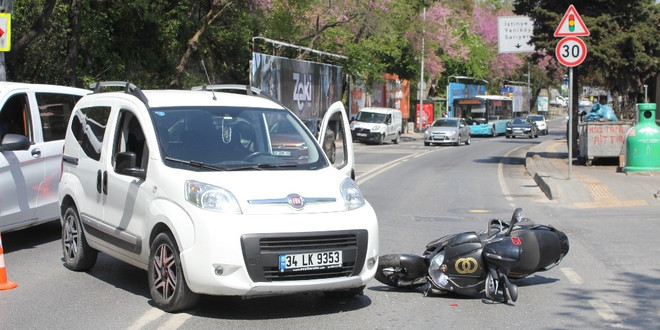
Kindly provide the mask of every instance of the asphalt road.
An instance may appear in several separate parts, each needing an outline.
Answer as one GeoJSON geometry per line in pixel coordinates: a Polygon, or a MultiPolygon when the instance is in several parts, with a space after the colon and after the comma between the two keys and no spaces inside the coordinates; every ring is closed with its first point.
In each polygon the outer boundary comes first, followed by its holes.
{"type": "Polygon", "coordinates": [[[233,298],[205,297],[194,311],[176,314],[163,313],[150,302],[145,272],[101,254],[95,267],[90,272],[78,273],[67,270],[62,264],[59,223],[52,223],[2,235],[6,270],[10,279],[20,285],[16,289],[0,291],[0,328],[5,329],[263,329],[313,328],[318,329],[427,329],[448,328],[475,329],[492,328],[533,329],[599,329],[609,327],[643,329],[660,328],[660,292],[656,289],[660,283],[660,244],[656,238],[660,228],[658,205],[599,209],[559,208],[554,202],[547,199],[524,169],[524,154],[533,144],[560,136],[561,124],[555,124],[554,133],[535,139],[473,138],[470,146],[424,146],[421,140],[404,139],[399,145],[356,145],[356,177],[364,194],[379,216],[381,253],[421,253],[428,241],[449,233],[485,229],[489,218],[509,219],[515,207],[522,207],[525,215],[538,223],[551,224],[568,233],[571,251],[558,267],[518,281],[520,298],[513,304],[492,303],[481,296],[464,297],[451,294],[425,297],[422,293],[393,290],[373,280],[361,296],[350,299],[332,299],[319,294],[312,294],[242,300],[233,298]]]}

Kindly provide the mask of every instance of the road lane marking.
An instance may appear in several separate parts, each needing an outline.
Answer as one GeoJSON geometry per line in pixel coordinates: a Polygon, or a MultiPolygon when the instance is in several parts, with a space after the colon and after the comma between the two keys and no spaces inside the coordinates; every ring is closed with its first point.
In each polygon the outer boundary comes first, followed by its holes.
{"type": "Polygon", "coordinates": [[[185,322],[187,320],[191,317],[192,317],[192,314],[184,313],[181,313],[177,314],[172,314],[170,318],[162,325],[157,328],[160,329],[167,330],[172,329],[177,329],[182,326],[185,322]]]}
{"type": "Polygon", "coordinates": [[[359,185],[364,183],[376,176],[384,172],[405,162],[412,158],[417,158],[436,151],[445,150],[444,149],[436,149],[427,151],[420,153],[416,153],[410,154],[404,157],[399,158],[377,167],[364,173],[360,175],[356,175],[356,181],[359,185]]]}
{"type": "MultiPolygon", "coordinates": [[[[504,160],[508,158],[510,154],[525,146],[521,146],[511,150],[504,155],[500,160],[498,164],[498,178],[500,185],[502,193],[507,201],[513,202],[514,198],[512,196],[504,178],[504,160]]],[[[513,203],[509,203],[512,207],[515,206],[513,203]]]]}
{"type": "Polygon", "coordinates": [[[582,285],[583,281],[581,277],[571,268],[561,268],[561,270],[571,283],[575,285],[582,285]]]}
{"type": "Polygon", "coordinates": [[[589,303],[603,319],[609,322],[621,323],[622,321],[610,306],[605,302],[601,300],[597,299],[589,300],[589,303]]]}
{"type": "Polygon", "coordinates": [[[153,308],[146,312],[127,329],[132,330],[136,330],[144,328],[146,325],[154,321],[167,313],[161,310],[162,309],[153,308]]]}
{"type": "Polygon", "coordinates": [[[492,210],[482,209],[471,209],[467,211],[470,213],[490,213],[491,211],[492,210]]]}
{"type": "Polygon", "coordinates": [[[152,308],[147,311],[137,320],[130,326],[126,329],[135,330],[142,329],[161,318],[164,318],[162,325],[157,326],[158,329],[176,329],[181,327],[193,314],[189,313],[185,313],[171,314],[167,313],[160,309],[156,308],[152,308]]]}

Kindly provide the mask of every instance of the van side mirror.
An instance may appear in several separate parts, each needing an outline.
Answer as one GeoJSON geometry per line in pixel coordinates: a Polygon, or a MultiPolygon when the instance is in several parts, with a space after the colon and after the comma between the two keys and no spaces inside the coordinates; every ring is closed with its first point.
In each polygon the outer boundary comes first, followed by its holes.
{"type": "Polygon", "coordinates": [[[136,167],[136,161],[137,157],[134,152],[127,151],[115,154],[115,171],[120,174],[131,176],[144,180],[146,177],[146,173],[145,169],[136,167]]]}
{"type": "Polygon", "coordinates": [[[29,139],[26,136],[18,134],[6,134],[2,139],[0,146],[0,152],[5,151],[9,151],[28,150],[30,145],[29,139]]]}

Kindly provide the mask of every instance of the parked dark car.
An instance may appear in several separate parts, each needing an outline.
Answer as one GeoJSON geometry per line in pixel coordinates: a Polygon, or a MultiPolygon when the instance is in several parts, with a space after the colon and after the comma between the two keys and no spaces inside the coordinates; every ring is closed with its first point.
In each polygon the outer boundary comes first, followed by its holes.
{"type": "Polygon", "coordinates": [[[511,122],[507,123],[506,128],[506,138],[509,138],[519,136],[527,136],[530,138],[534,138],[538,137],[538,130],[537,126],[535,122],[529,118],[517,117],[519,118],[514,118],[511,122]]]}

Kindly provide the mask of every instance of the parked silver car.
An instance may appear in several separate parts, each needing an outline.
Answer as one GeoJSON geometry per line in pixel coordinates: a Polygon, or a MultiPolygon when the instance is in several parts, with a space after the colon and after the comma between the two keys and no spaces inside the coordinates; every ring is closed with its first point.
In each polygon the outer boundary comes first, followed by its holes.
{"type": "Polygon", "coordinates": [[[465,145],[469,145],[471,142],[471,138],[469,128],[464,118],[441,118],[434,121],[429,128],[426,129],[424,133],[424,145],[428,146],[432,144],[452,144],[457,146],[461,143],[465,143],[465,145]]]}
{"type": "Polygon", "coordinates": [[[57,194],[65,132],[73,108],[79,99],[92,91],[64,86],[10,82],[0,82],[0,233],[17,230],[54,220],[59,217],[57,194]]]}

